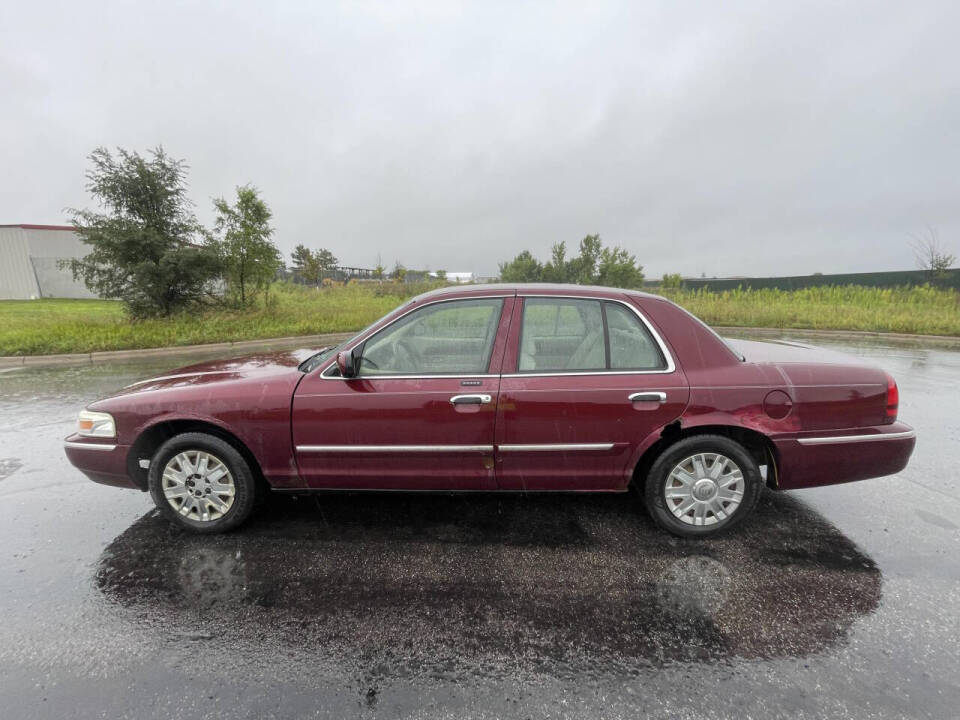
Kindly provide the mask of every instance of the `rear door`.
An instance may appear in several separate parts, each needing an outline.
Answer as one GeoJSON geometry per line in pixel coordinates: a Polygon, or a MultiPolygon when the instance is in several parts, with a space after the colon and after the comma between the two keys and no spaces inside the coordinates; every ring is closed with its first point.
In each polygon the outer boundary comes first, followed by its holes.
{"type": "Polygon", "coordinates": [[[495,490],[493,449],[500,366],[513,306],[513,297],[476,297],[438,301],[417,307],[364,339],[360,375],[346,380],[338,375],[335,363],[302,379],[293,400],[293,436],[299,472],[311,488],[435,490],[495,490]]]}
{"type": "Polygon", "coordinates": [[[497,481],[500,488],[514,490],[616,491],[626,489],[642,440],[681,415],[690,396],[687,381],[657,331],[628,299],[537,296],[517,297],[501,382],[497,427],[497,481]]]}

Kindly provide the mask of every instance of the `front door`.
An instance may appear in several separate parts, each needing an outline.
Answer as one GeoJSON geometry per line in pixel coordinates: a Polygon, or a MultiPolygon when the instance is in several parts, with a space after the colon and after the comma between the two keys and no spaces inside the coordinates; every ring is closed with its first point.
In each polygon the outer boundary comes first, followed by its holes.
{"type": "Polygon", "coordinates": [[[489,297],[432,302],[413,309],[364,340],[358,378],[340,378],[335,364],[304,377],[295,393],[292,411],[293,439],[300,474],[311,488],[434,490],[486,490],[495,488],[493,450],[500,366],[513,304],[513,297],[489,297]]]}
{"type": "Polygon", "coordinates": [[[581,297],[531,296],[516,300],[510,346],[503,366],[497,427],[497,478],[500,488],[514,490],[616,491],[625,489],[637,457],[640,442],[682,414],[690,395],[687,381],[654,329],[627,300],[619,301],[581,297]]]}

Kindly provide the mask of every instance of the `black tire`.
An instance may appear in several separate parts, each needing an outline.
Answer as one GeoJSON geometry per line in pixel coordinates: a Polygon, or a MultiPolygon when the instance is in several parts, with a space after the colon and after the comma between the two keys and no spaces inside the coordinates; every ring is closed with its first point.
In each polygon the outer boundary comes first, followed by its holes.
{"type": "Polygon", "coordinates": [[[175,524],[198,533],[219,533],[228,531],[242,524],[250,515],[257,503],[258,496],[264,493],[258,491],[257,477],[244,458],[231,444],[220,438],[204,433],[192,432],[178,435],[166,441],[157,451],[152,458],[148,475],[149,492],[161,514],[175,524]],[[226,466],[232,476],[235,491],[232,504],[220,518],[206,520],[200,520],[185,516],[176,510],[166,498],[162,485],[162,477],[165,466],[176,454],[195,450],[211,454],[226,466]]]}
{"type": "Polygon", "coordinates": [[[728,437],[719,435],[698,435],[683,439],[667,447],[656,459],[650,469],[644,485],[643,496],[646,507],[653,520],[661,527],[673,534],[683,537],[702,537],[713,536],[726,532],[744,520],[754,508],[761,494],[764,484],[758,464],[744,447],[728,437]],[[743,495],[738,507],[725,518],[709,525],[693,525],[681,520],[668,508],[665,491],[671,472],[681,461],[699,453],[716,453],[724,455],[735,463],[742,472],[744,483],[743,495]]]}

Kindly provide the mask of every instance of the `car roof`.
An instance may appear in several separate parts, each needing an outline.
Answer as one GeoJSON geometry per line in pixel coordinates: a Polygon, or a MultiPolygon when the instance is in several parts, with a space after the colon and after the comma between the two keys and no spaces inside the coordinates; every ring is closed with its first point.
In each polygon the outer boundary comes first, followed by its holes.
{"type": "Polygon", "coordinates": [[[412,299],[417,302],[427,299],[436,299],[442,297],[468,297],[482,295],[497,295],[510,296],[518,294],[544,295],[620,297],[626,295],[662,299],[658,296],[636,290],[589,285],[542,283],[495,283],[491,284],[476,284],[448,286],[429,291],[412,299]]]}

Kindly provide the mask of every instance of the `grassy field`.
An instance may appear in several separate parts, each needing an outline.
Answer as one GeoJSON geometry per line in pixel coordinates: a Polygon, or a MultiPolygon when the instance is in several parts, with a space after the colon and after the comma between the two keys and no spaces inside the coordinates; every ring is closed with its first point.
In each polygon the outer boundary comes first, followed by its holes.
{"type": "Polygon", "coordinates": [[[774,289],[738,290],[719,292],[681,290],[665,292],[667,296],[711,325],[805,329],[830,329],[960,336],[960,292],[929,287],[877,288],[854,286],[827,286],[788,291],[774,289]]]}
{"type": "Polygon", "coordinates": [[[243,310],[219,309],[173,316],[168,318],[132,321],[125,316],[121,303],[115,301],[46,299],[30,301],[0,301],[0,355],[22,355],[83,352],[196,344],[346,331],[360,329],[398,305],[405,299],[425,289],[421,286],[387,284],[376,289],[368,286],[350,286],[319,289],[281,284],[271,289],[270,302],[243,310]]]}
{"type": "MultiPolygon", "coordinates": [[[[183,345],[358,330],[428,286],[385,284],[381,286],[352,286],[315,289],[280,284],[271,291],[271,301],[244,311],[222,309],[134,323],[126,318],[120,304],[112,301],[72,300],[0,301],[0,355],[49,354],[183,345]]],[[[960,336],[960,293],[923,287],[895,289],[852,287],[822,287],[795,291],[761,290],[716,293],[678,290],[666,294],[710,324],[727,326],[861,330],[960,336]]]]}

